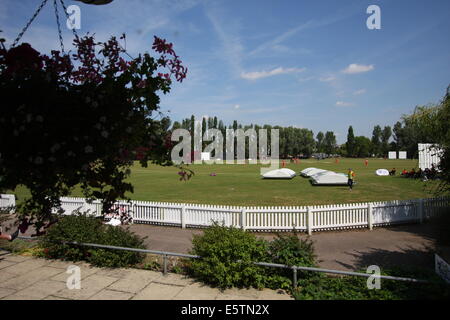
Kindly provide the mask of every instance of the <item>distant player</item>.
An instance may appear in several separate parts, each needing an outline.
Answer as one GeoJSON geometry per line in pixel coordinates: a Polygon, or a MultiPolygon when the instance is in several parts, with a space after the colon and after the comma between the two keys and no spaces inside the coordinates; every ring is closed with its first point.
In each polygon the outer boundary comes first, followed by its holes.
{"type": "Polygon", "coordinates": [[[348,182],[349,190],[351,191],[353,187],[355,173],[354,172],[350,167],[348,170],[348,182]]]}
{"type": "Polygon", "coordinates": [[[368,159],[365,159],[365,165],[367,168],[368,164],[368,159]]]}

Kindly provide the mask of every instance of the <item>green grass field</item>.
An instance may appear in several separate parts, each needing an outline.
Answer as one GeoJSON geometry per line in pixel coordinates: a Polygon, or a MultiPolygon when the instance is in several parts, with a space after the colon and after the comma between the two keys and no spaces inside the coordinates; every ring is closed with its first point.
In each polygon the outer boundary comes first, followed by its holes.
{"type": "MultiPolygon", "coordinates": [[[[306,159],[297,164],[289,164],[285,166],[298,172],[308,167],[314,167],[346,173],[348,168],[352,168],[356,174],[355,180],[357,184],[351,193],[346,186],[312,186],[307,178],[298,176],[290,180],[265,180],[260,178],[260,165],[192,165],[188,167],[196,173],[189,181],[180,181],[177,168],[151,165],[147,168],[143,168],[137,163],[133,166],[130,180],[134,186],[134,193],[129,195],[132,199],[151,201],[229,205],[266,206],[286,206],[332,204],[390,200],[410,199],[432,197],[435,181],[424,182],[417,180],[402,178],[398,174],[404,167],[408,170],[417,166],[417,160],[396,160],[370,159],[367,168],[364,164],[364,159],[341,159],[337,165],[334,159],[317,160],[311,159],[306,159]],[[381,168],[391,170],[394,166],[397,170],[397,177],[380,177],[375,175],[375,170],[381,168]],[[209,176],[214,172],[217,176],[209,176]]],[[[21,202],[29,193],[23,188],[17,188],[15,193],[21,202]]],[[[82,196],[81,191],[75,187],[72,196],[82,196]]]]}

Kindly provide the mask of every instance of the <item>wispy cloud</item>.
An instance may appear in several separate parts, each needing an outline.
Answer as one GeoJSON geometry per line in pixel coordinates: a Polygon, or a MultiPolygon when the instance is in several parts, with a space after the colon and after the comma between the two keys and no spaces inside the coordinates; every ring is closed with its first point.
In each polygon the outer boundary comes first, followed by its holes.
{"type": "Polygon", "coordinates": [[[327,77],[323,77],[319,78],[319,81],[324,82],[330,82],[336,80],[336,77],[334,76],[329,76],[327,77]]]}
{"type": "Polygon", "coordinates": [[[371,71],[374,69],[374,65],[366,65],[354,64],[350,64],[348,67],[341,71],[346,74],[353,74],[362,73],[366,72],[371,71]]]}
{"type": "Polygon", "coordinates": [[[361,90],[357,90],[353,92],[353,95],[360,95],[366,93],[366,89],[359,89],[361,90]]]}
{"type": "Polygon", "coordinates": [[[242,72],[241,74],[241,78],[249,80],[254,80],[268,77],[283,74],[295,73],[299,73],[304,71],[307,69],[303,68],[287,68],[279,67],[269,71],[242,72]]]}
{"type": "Polygon", "coordinates": [[[347,107],[354,106],[354,104],[349,102],[339,101],[337,101],[336,104],[336,106],[343,107],[347,107]]]}
{"type": "Polygon", "coordinates": [[[239,75],[242,71],[242,59],[244,48],[238,33],[237,26],[228,19],[225,19],[224,11],[216,6],[206,6],[205,13],[211,24],[221,43],[221,47],[217,54],[227,62],[232,69],[234,75],[239,75]]]}
{"type": "Polygon", "coordinates": [[[253,55],[267,50],[274,49],[279,49],[281,43],[299,33],[304,30],[313,29],[330,25],[348,18],[349,17],[354,14],[354,8],[348,7],[340,13],[336,15],[327,17],[323,19],[313,19],[301,24],[286,31],[281,34],[273,39],[264,43],[260,45],[255,49],[248,54],[253,55]]]}

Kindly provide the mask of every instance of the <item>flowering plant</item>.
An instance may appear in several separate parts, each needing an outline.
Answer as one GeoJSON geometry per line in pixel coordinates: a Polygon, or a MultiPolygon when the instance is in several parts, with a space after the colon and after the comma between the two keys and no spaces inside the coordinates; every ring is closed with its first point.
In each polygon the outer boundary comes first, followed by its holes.
{"type": "MultiPolygon", "coordinates": [[[[107,212],[115,200],[134,188],[126,182],[133,160],[138,159],[144,167],[150,161],[164,165],[170,164],[169,154],[170,139],[167,135],[167,117],[160,120],[153,119],[159,108],[159,92],[169,93],[173,78],[181,83],[188,72],[173,49],[173,45],[155,36],[152,48],[160,55],[156,59],[147,53],[129,59],[115,36],[105,42],[97,42],[89,34],[74,41],[76,50],[72,55],[53,50],[50,55],[41,54],[27,43],[8,49],[4,45],[4,39],[0,39],[0,94],[2,98],[0,120],[0,190],[14,189],[21,184],[30,189],[31,197],[17,210],[39,229],[52,220],[51,209],[60,205],[59,198],[68,194],[75,185],[81,184],[86,197],[103,199],[103,211],[107,212]]],[[[124,34],[119,39],[126,39],[124,34]]]]}

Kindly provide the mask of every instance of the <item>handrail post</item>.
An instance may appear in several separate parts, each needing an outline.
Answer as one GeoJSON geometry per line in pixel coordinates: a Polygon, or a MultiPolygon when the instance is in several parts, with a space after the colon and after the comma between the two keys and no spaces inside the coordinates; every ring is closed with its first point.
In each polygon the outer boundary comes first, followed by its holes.
{"type": "Polygon", "coordinates": [[[241,228],[244,230],[246,230],[246,212],[245,208],[242,208],[241,215],[241,228]]]}
{"type": "Polygon", "coordinates": [[[167,254],[164,254],[163,257],[163,274],[166,275],[167,275],[168,270],[167,269],[167,254]]]}
{"type": "Polygon", "coordinates": [[[185,229],[186,228],[185,221],[185,205],[182,205],[181,208],[181,217],[180,215],[181,225],[182,229],[185,229]]]}
{"type": "Polygon", "coordinates": [[[297,269],[294,265],[294,267],[292,267],[293,271],[293,288],[296,289],[297,287],[297,269]]]}
{"type": "Polygon", "coordinates": [[[423,223],[424,217],[424,199],[419,199],[418,207],[419,221],[421,223],[423,223]]]}
{"type": "Polygon", "coordinates": [[[308,235],[310,235],[312,234],[313,220],[313,216],[312,211],[310,206],[308,206],[307,209],[307,229],[308,235]]]}
{"type": "Polygon", "coordinates": [[[367,210],[367,218],[369,230],[373,230],[373,210],[372,203],[368,203],[367,210]]]}

